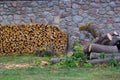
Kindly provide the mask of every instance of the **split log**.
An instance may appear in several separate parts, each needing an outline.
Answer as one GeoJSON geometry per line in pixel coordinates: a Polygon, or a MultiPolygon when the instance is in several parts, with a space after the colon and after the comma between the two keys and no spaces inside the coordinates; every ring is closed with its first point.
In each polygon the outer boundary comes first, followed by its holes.
{"type": "Polygon", "coordinates": [[[118,39],[116,40],[120,39],[119,36],[119,35],[116,31],[112,31],[112,32],[106,34],[96,39],[95,43],[100,44],[106,45],[110,45],[110,43],[113,44],[111,42],[117,41],[115,40],[118,39]],[[113,40],[114,41],[112,41],[112,40],[113,40]]]}
{"type": "MultiPolygon", "coordinates": [[[[98,59],[88,60],[89,63],[94,64],[98,64],[109,63],[110,58],[109,60],[109,58],[104,58],[106,59],[98,59]]],[[[115,59],[115,60],[120,61],[120,56],[116,56],[115,59]]]]}
{"type": "Polygon", "coordinates": [[[119,33],[115,32],[117,31],[113,31],[109,33],[112,35],[110,36],[119,36],[119,33]]]}
{"type": "Polygon", "coordinates": [[[89,44],[83,46],[83,51],[88,57],[89,59],[91,52],[91,45],[89,44]]]}
{"type": "Polygon", "coordinates": [[[107,44],[110,45],[116,45],[120,40],[120,36],[113,36],[113,39],[107,44]]]}
{"type": "Polygon", "coordinates": [[[97,44],[101,44],[105,45],[109,43],[112,39],[112,35],[109,33],[108,33],[104,35],[103,36],[98,38],[95,42],[97,44]]]}
{"type": "MultiPolygon", "coordinates": [[[[102,53],[99,53],[91,52],[90,57],[90,59],[99,59],[102,53]]],[[[105,58],[110,57],[113,55],[116,56],[120,56],[120,53],[110,53],[112,54],[108,53],[110,54],[106,53],[108,54],[104,54],[105,58]]]]}

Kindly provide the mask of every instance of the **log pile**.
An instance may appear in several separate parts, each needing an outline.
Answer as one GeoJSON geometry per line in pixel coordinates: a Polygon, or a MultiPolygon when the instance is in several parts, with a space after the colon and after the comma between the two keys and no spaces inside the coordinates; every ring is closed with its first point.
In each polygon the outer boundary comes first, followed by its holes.
{"type": "Polygon", "coordinates": [[[107,63],[110,56],[114,55],[116,60],[119,60],[120,62],[120,34],[114,31],[115,32],[112,32],[105,34],[98,38],[92,43],[89,43],[83,46],[83,52],[88,55],[88,56],[90,60],[88,62],[95,64],[100,63],[107,63]],[[100,53],[104,53],[105,57],[105,59],[101,59],[98,57],[102,54],[100,53]]]}
{"type": "Polygon", "coordinates": [[[23,25],[0,25],[0,56],[7,55],[14,55],[26,53],[32,53],[37,50],[40,50],[44,48],[47,50],[49,50],[49,49],[55,52],[56,53],[61,53],[65,52],[67,45],[67,34],[64,32],[63,32],[57,27],[46,24],[31,24],[27,25],[21,24],[23,25]]]}

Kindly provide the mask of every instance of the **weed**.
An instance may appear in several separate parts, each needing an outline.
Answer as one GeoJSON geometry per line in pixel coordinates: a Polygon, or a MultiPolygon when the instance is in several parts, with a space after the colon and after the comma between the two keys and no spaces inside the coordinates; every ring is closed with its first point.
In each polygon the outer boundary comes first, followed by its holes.
{"type": "Polygon", "coordinates": [[[119,62],[115,59],[115,55],[113,54],[112,54],[109,59],[109,64],[110,66],[115,67],[119,65],[119,62]]]}
{"type": "Polygon", "coordinates": [[[106,53],[102,52],[99,57],[100,59],[104,59],[105,58],[105,54],[106,53]]]}
{"type": "Polygon", "coordinates": [[[75,46],[74,49],[73,55],[71,56],[66,56],[64,61],[57,64],[58,66],[67,67],[76,67],[83,66],[87,59],[87,55],[85,55],[82,51],[82,46],[75,46]]]}

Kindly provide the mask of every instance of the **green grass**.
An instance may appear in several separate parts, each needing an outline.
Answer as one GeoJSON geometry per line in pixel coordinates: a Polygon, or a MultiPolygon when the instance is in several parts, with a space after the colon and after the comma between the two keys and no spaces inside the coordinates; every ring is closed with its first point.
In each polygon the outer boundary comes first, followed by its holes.
{"type": "MultiPolygon", "coordinates": [[[[59,69],[51,67],[51,66],[43,68],[39,66],[31,66],[33,67],[22,68],[10,69],[0,68],[0,80],[120,80],[120,67],[115,67],[99,68],[94,68],[96,67],[92,68],[65,68],[59,69]]],[[[37,61],[38,62],[42,60],[48,60],[48,59],[46,56],[45,58],[41,57],[36,57],[32,55],[25,55],[23,56],[14,56],[4,57],[0,57],[0,63],[14,63],[18,64],[23,63],[34,63],[35,65],[34,61],[37,61]]]]}

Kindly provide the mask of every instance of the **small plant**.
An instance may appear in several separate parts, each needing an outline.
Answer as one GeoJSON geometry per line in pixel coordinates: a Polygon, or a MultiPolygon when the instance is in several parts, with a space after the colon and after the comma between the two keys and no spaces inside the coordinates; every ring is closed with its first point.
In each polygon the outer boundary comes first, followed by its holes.
{"type": "Polygon", "coordinates": [[[115,67],[119,65],[119,63],[115,58],[114,54],[112,54],[109,59],[109,65],[113,67],[115,67]]]}
{"type": "Polygon", "coordinates": [[[84,65],[82,66],[87,67],[92,67],[94,66],[90,63],[84,63],[84,65]]]}
{"type": "Polygon", "coordinates": [[[62,65],[60,66],[70,67],[74,67],[83,66],[87,59],[87,55],[84,54],[82,50],[82,46],[75,46],[74,49],[73,55],[71,56],[66,56],[64,61],[59,63],[57,65],[59,64],[59,66],[62,65]]]}
{"type": "Polygon", "coordinates": [[[100,59],[104,59],[105,58],[105,54],[106,53],[102,52],[99,57],[100,59]]]}

